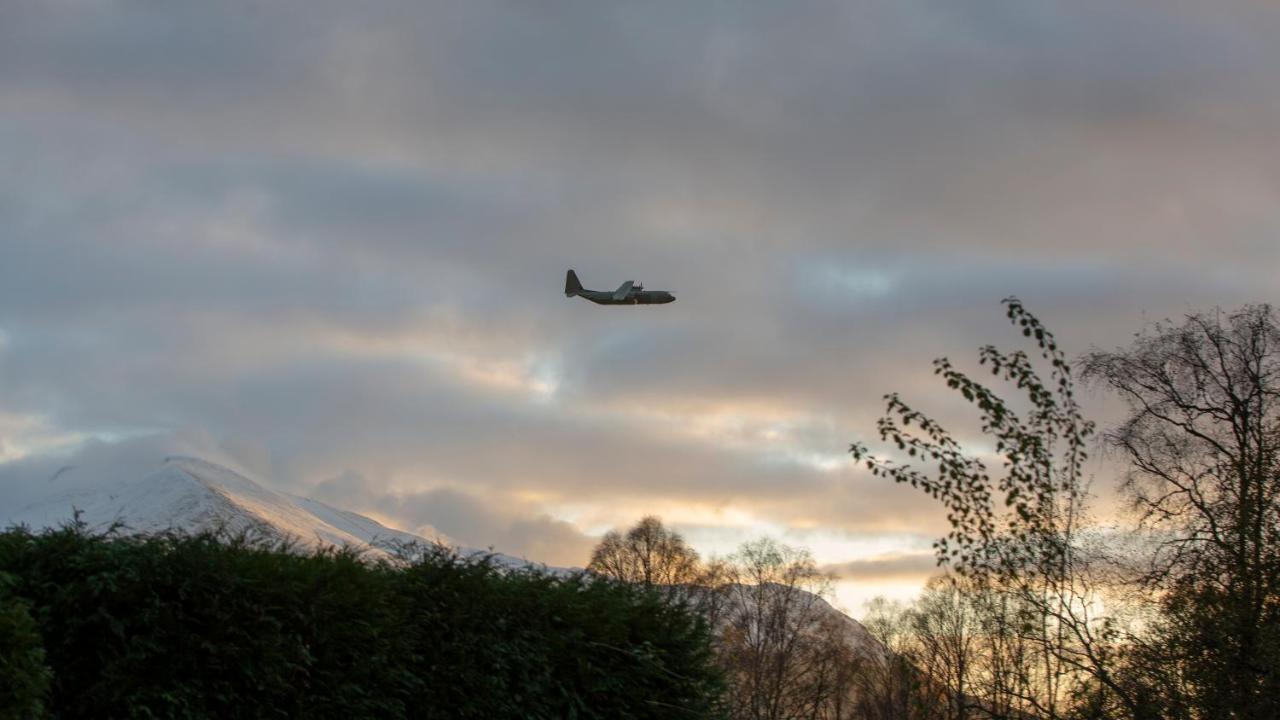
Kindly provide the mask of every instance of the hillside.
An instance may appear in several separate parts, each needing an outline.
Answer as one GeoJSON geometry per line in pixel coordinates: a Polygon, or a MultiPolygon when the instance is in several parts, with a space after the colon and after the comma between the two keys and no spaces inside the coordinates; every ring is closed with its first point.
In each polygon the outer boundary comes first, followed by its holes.
{"type": "MultiPolygon", "coordinates": [[[[191,532],[219,529],[232,533],[246,532],[270,539],[294,541],[304,548],[348,547],[384,557],[398,546],[413,543],[433,543],[434,539],[387,527],[368,517],[309,499],[270,490],[249,478],[223,466],[193,457],[169,457],[154,471],[139,479],[58,492],[49,499],[6,514],[0,509],[0,526],[25,525],[35,529],[56,526],[72,519],[76,513],[91,530],[104,530],[116,524],[128,531],[147,533],[175,529],[191,532]]],[[[69,467],[50,480],[74,485],[75,478],[66,476],[90,471],[69,467]]],[[[530,563],[512,556],[497,554],[494,559],[501,565],[520,566],[530,563]]],[[[464,556],[483,551],[458,547],[464,556]]]]}

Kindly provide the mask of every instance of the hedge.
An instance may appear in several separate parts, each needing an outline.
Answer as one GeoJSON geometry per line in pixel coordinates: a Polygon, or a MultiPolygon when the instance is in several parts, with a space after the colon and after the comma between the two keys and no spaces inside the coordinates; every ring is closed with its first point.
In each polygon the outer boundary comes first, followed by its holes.
{"type": "Polygon", "coordinates": [[[399,561],[377,561],[340,549],[306,552],[285,544],[270,545],[220,534],[96,535],[75,526],[35,533],[19,528],[0,533],[0,676],[1,687],[14,689],[0,698],[0,717],[102,718],[636,718],[715,717],[724,683],[714,667],[706,625],[695,615],[634,587],[580,576],[498,568],[486,557],[465,558],[441,547],[408,548],[399,561]]]}

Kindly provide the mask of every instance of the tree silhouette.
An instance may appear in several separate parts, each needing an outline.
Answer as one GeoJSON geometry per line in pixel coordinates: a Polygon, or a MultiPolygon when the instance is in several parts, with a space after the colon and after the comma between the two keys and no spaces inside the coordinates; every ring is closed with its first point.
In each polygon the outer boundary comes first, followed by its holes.
{"type": "Polygon", "coordinates": [[[1191,313],[1180,326],[1162,322],[1139,334],[1128,349],[1092,352],[1083,359],[1084,376],[1116,392],[1127,402],[1128,419],[1104,435],[1110,446],[1119,450],[1132,466],[1124,485],[1144,526],[1161,539],[1141,581],[1161,597],[1168,624],[1164,629],[1170,658],[1189,681],[1192,704],[1204,718],[1280,718],[1280,317],[1269,305],[1252,305],[1232,313],[1191,313]]]}

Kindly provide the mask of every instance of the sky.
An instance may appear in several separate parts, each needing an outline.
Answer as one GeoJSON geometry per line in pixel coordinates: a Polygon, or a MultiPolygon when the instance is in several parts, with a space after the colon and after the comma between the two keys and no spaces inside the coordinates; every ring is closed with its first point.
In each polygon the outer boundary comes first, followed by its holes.
{"type": "MultiPolygon", "coordinates": [[[[558,565],[583,565],[602,532],[656,513],[708,557],[764,534],[811,549],[820,565],[839,574],[838,598],[853,611],[875,593],[908,597],[932,570],[931,541],[945,531],[945,516],[927,496],[863,472],[846,454],[851,441],[872,440],[885,392],[898,391],[981,448],[965,406],[933,377],[930,360],[945,355],[970,368],[980,345],[1021,346],[999,303],[1015,294],[1075,353],[1123,345],[1147,323],[1199,309],[1276,301],[1280,231],[1280,6],[1269,0],[1023,0],[675,1],[237,2],[166,4],[85,0],[0,3],[0,506],[17,507],[44,491],[32,468],[117,454],[156,462],[174,446],[237,466],[269,486],[368,514],[389,524],[558,565]],[[610,289],[629,279],[676,294],[673,305],[605,308],[561,294],[569,266],[589,288],[610,289]]],[[[1097,418],[1114,417],[1120,402],[1094,392],[1086,407],[1097,418]]],[[[1092,468],[1104,500],[1112,469],[1092,468]]]]}

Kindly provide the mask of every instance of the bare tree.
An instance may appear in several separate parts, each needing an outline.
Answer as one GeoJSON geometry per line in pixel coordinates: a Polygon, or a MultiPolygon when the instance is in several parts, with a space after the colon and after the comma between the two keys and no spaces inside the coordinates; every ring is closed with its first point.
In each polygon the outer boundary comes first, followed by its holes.
{"type": "Polygon", "coordinates": [[[840,617],[822,597],[830,591],[831,578],[818,570],[809,552],[787,546],[768,538],[744,544],[729,562],[732,580],[721,588],[725,601],[718,654],[731,680],[730,716],[736,720],[838,720],[852,715],[852,683],[859,658],[858,648],[851,647],[840,617]]]}
{"type": "Polygon", "coordinates": [[[1084,376],[1117,392],[1128,403],[1128,418],[1104,436],[1132,464],[1125,485],[1143,524],[1161,540],[1141,581],[1159,595],[1165,613],[1167,646],[1181,666],[1200,718],[1280,718],[1280,318],[1271,306],[1257,304],[1232,313],[1214,312],[1188,315],[1182,324],[1159,323],[1140,334],[1128,349],[1091,353],[1083,360],[1084,376]]]}
{"type": "Polygon", "coordinates": [[[942,702],[940,693],[924,681],[913,659],[915,652],[915,642],[911,619],[912,609],[907,605],[878,596],[867,604],[863,622],[871,635],[878,640],[885,652],[869,655],[860,666],[856,681],[857,713],[858,720],[932,720],[936,717],[935,710],[942,702]]]}
{"type": "Polygon", "coordinates": [[[976,693],[976,676],[980,673],[979,619],[970,581],[953,576],[938,576],[929,581],[909,616],[913,645],[912,660],[923,676],[923,682],[942,691],[944,701],[939,716],[945,720],[965,720],[984,708],[976,693]]]}
{"type": "Polygon", "coordinates": [[[609,531],[594,550],[587,570],[625,582],[641,585],[653,589],[671,599],[685,596],[687,587],[703,582],[704,568],[696,551],[689,547],[680,534],[665,527],[658,517],[646,516],[624,534],[614,530],[609,531]]]}
{"type": "Polygon", "coordinates": [[[971,676],[975,691],[988,716],[994,719],[1030,718],[1037,715],[1038,700],[1044,693],[1038,682],[1041,677],[1039,659],[1041,655],[1038,639],[1041,614],[1036,603],[1025,602],[1018,591],[1010,591],[984,583],[969,581],[963,586],[977,619],[979,646],[976,672],[971,676]]]}
{"type": "MultiPolygon", "coordinates": [[[[1040,623],[1041,608],[1020,600],[1020,593],[984,584],[971,577],[944,575],[932,578],[917,599],[908,605],[879,598],[868,603],[864,624],[889,652],[866,660],[859,666],[858,691],[859,718],[866,720],[1016,720],[1025,720],[1043,715],[1044,686],[1042,645],[1035,629],[1040,623]]],[[[1077,718],[1075,702],[1064,714],[1077,718]]],[[[1115,717],[1124,713],[1111,712],[1096,717],[1115,717]]]]}

